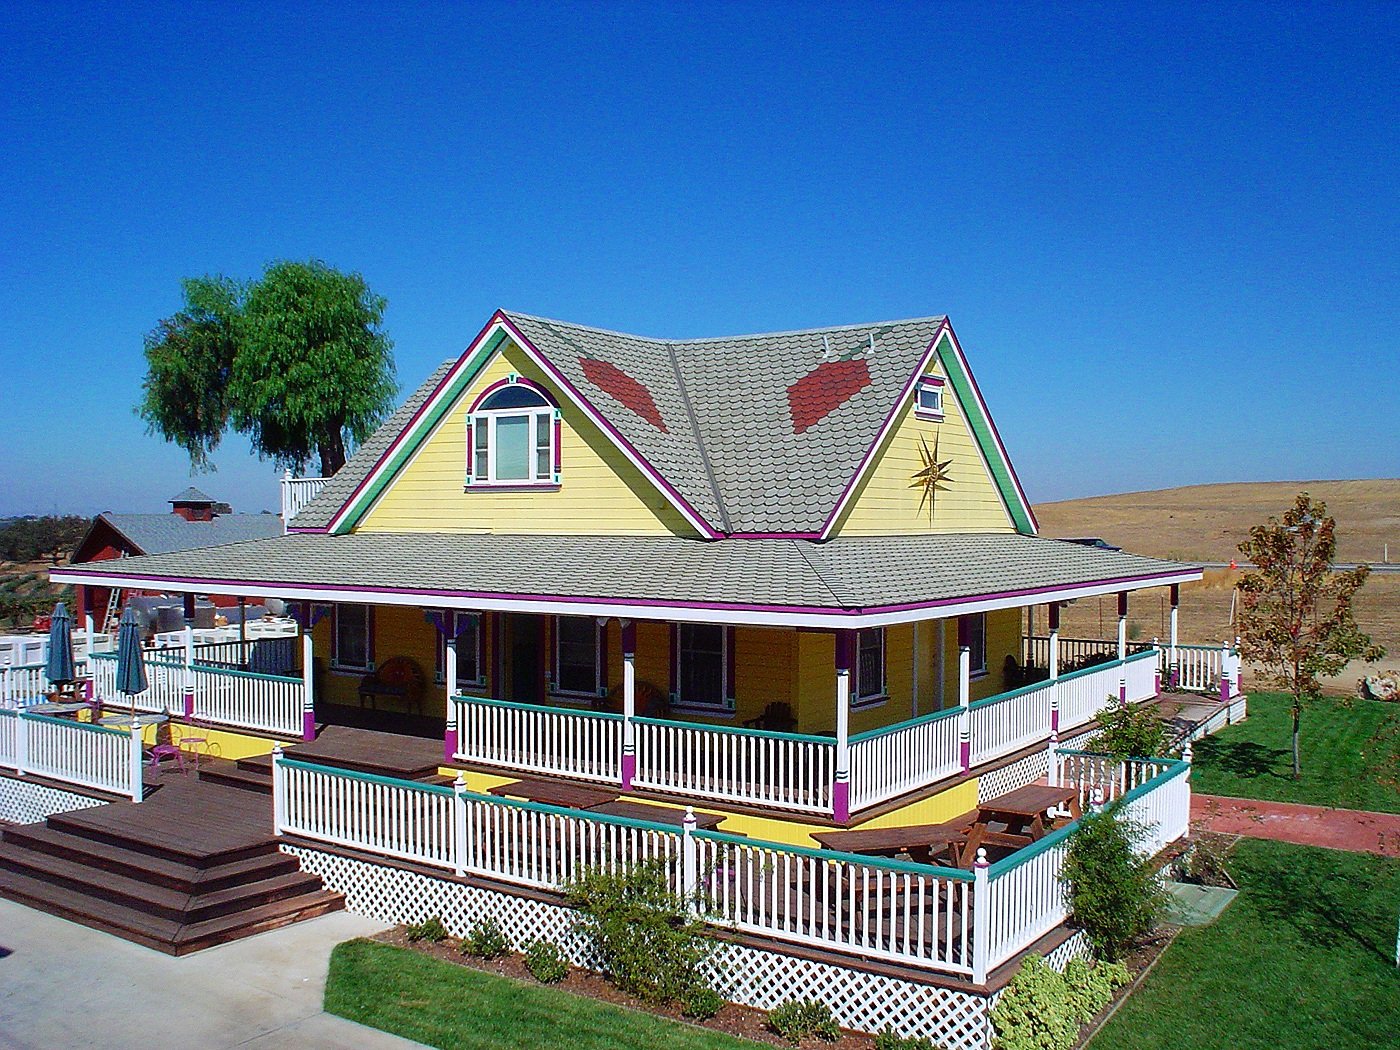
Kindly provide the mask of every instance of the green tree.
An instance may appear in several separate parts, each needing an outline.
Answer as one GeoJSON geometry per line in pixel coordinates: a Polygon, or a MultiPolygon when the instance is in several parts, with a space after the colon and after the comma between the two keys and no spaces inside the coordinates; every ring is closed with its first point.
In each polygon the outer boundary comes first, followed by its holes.
{"type": "Polygon", "coordinates": [[[1365,564],[1348,571],[1334,571],[1335,520],[1326,514],[1326,505],[1303,492],[1283,515],[1251,528],[1249,538],[1237,548],[1256,568],[1245,573],[1238,584],[1240,599],[1238,619],[1241,656],[1252,663],[1263,681],[1289,693],[1292,701],[1292,767],[1295,780],[1301,777],[1300,730],[1303,705],[1322,696],[1321,677],[1339,674],[1351,659],[1380,660],[1385,651],[1360,630],[1353,615],[1353,599],[1371,571],[1365,564]]]}
{"type": "Polygon", "coordinates": [[[391,341],[381,328],[386,299],[373,293],[359,273],[345,274],[319,261],[270,263],[260,279],[246,286],[218,276],[184,281],[185,309],[158,324],[146,338],[148,373],[138,411],[152,430],[188,451],[193,469],[211,469],[210,456],[229,427],[248,436],[259,455],[300,472],[315,455],[324,477],[335,473],[345,462],[348,448],[364,440],[392,409],[396,386],[391,341]]]}

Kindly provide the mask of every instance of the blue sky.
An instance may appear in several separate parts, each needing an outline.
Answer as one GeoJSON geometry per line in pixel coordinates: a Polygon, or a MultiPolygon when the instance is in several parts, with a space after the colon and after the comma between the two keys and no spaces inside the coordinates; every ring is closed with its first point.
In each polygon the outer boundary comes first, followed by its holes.
{"type": "MultiPolygon", "coordinates": [[[[389,5],[7,5],[0,18],[0,460],[0,513],[157,510],[190,480],[184,456],[145,432],[132,410],[144,371],[141,335],[179,306],[179,278],[208,272],[254,277],[270,259],[317,257],[363,275],[390,303],[387,317],[406,394],[434,364],[460,351],[497,306],[656,336],[705,336],[949,313],[1033,500],[1214,481],[1395,476],[1400,458],[1400,9],[1395,5],[935,5],[389,5]]],[[[234,434],[199,485],[245,511],[275,506],[277,475],[234,434]]]]}

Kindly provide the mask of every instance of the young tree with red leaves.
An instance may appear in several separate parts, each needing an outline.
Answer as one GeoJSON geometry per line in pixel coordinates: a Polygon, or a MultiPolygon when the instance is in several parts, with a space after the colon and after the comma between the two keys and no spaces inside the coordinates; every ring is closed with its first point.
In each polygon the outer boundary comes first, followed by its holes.
{"type": "Polygon", "coordinates": [[[1339,674],[1351,659],[1378,660],[1385,654],[1355,623],[1352,600],[1369,575],[1369,566],[1361,565],[1349,571],[1334,571],[1335,519],[1326,515],[1326,505],[1303,492],[1283,515],[1251,528],[1249,538],[1237,548],[1255,568],[1245,573],[1238,584],[1241,599],[1238,619],[1241,655],[1255,665],[1261,679],[1292,694],[1292,767],[1295,780],[1301,777],[1300,726],[1304,704],[1321,696],[1321,677],[1339,674]]]}

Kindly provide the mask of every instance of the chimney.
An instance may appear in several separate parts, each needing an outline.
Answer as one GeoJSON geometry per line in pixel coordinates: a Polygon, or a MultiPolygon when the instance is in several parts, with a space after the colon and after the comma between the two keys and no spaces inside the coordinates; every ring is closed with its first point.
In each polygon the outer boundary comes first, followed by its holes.
{"type": "Polygon", "coordinates": [[[194,488],[190,487],[170,500],[174,514],[189,522],[209,522],[214,518],[215,500],[206,494],[194,488]]]}

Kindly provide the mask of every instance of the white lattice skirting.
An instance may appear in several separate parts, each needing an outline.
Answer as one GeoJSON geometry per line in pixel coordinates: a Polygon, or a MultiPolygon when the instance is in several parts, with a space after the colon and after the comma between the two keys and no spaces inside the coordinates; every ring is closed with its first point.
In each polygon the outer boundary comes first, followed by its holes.
{"type": "MultiPolygon", "coordinates": [[[[929,1037],[951,1050],[986,1050],[990,1041],[989,1011],[994,1000],[986,996],[790,955],[777,951],[727,942],[712,962],[714,986],[731,1001],[768,1010],[791,998],[817,998],[828,1004],[842,1026],[875,1033],[891,1025],[899,1034],[929,1037]]],[[[538,938],[556,942],[576,965],[588,965],[585,943],[571,932],[572,912],[561,905],[425,874],[298,845],[283,844],[283,850],[299,858],[303,870],[321,876],[327,888],[344,894],[348,909],[387,924],[415,922],[437,915],[452,934],[459,936],[490,916],[518,949],[538,938]]],[[[1077,935],[1050,954],[1049,961],[1058,968],[1086,950],[1082,936],[1077,935]]]]}
{"type": "Polygon", "coordinates": [[[0,774],[0,822],[26,824],[39,822],[53,814],[94,807],[106,804],[103,800],[22,779],[0,774]]]}

